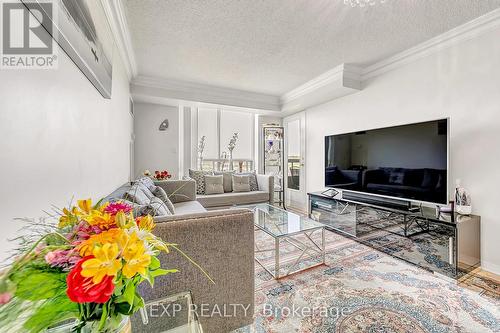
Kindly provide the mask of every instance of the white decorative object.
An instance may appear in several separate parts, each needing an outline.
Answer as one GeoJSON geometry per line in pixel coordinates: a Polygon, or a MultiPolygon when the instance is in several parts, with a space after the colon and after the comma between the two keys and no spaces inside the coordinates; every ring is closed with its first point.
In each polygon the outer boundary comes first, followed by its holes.
{"type": "Polygon", "coordinates": [[[470,194],[462,187],[460,185],[460,179],[457,179],[456,183],[455,198],[455,208],[457,213],[464,215],[468,215],[472,213],[472,210],[470,194]]]}
{"type": "Polygon", "coordinates": [[[199,170],[202,170],[203,168],[203,153],[205,146],[205,142],[206,136],[202,136],[200,139],[200,141],[198,147],[199,167],[199,170]]]}
{"type": "Polygon", "coordinates": [[[366,5],[372,6],[378,3],[380,3],[381,4],[386,2],[388,0],[344,0],[344,4],[349,5],[352,7],[363,7],[368,6],[366,5]]]}
{"type": "Polygon", "coordinates": [[[233,163],[233,151],[236,146],[236,144],[238,137],[238,133],[234,133],[231,139],[230,140],[228,147],[229,153],[229,169],[230,171],[234,170],[233,163]]]}

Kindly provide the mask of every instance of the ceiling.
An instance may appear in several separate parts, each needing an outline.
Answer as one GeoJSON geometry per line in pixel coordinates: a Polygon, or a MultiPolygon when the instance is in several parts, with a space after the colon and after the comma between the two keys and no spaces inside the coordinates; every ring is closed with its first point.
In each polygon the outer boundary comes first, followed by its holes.
{"type": "Polygon", "coordinates": [[[341,0],[127,0],[125,4],[127,17],[138,68],[139,75],[157,77],[274,95],[281,95],[334,67],[344,63],[362,66],[367,66],[409,48],[500,7],[500,0],[388,0],[384,3],[363,8],[346,6],[341,0]]]}

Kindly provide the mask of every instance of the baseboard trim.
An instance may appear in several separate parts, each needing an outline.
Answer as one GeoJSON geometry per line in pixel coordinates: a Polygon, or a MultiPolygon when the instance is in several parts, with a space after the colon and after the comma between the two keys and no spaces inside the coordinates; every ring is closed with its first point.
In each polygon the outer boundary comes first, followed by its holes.
{"type": "Polygon", "coordinates": [[[494,274],[500,276],[500,265],[494,264],[490,262],[481,261],[481,270],[485,272],[494,274]]]}

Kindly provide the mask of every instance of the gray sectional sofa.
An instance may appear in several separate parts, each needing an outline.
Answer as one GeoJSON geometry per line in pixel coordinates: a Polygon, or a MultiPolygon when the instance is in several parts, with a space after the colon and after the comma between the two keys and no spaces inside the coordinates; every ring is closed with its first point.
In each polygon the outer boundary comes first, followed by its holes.
{"type": "MultiPolygon", "coordinates": [[[[231,209],[207,211],[200,202],[196,200],[196,183],[192,180],[167,180],[153,183],[165,191],[174,207],[173,215],[154,216],[156,227],[153,232],[165,241],[176,244],[191,258],[203,267],[214,280],[215,284],[210,283],[200,270],[193,266],[180,254],[174,250],[167,254],[162,253],[159,258],[164,269],[178,268],[180,272],[157,278],[153,289],[147,283],[143,283],[138,289],[147,302],[188,290],[192,292],[194,304],[199,308],[206,303],[210,309],[217,306],[221,309],[232,304],[241,304],[249,306],[246,312],[240,306],[234,316],[229,317],[217,316],[200,318],[204,331],[210,333],[224,333],[252,323],[254,311],[254,237],[253,212],[247,209],[231,209]]],[[[111,201],[130,199],[126,194],[132,188],[132,184],[125,184],[104,199],[111,201]]],[[[134,320],[133,332],[149,332],[150,328],[141,324],[139,320],[134,320]]]]}
{"type": "Polygon", "coordinates": [[[211,210],[214,209],[226,208],[237,205],[247,205],[261,203],[274,203],[274,177],[269,175],[262,175],[256,174],[258,187],[258,191],[242,192],[229,192],[218,194],[198,194],[196,199],[204,207],[211,210]]]}

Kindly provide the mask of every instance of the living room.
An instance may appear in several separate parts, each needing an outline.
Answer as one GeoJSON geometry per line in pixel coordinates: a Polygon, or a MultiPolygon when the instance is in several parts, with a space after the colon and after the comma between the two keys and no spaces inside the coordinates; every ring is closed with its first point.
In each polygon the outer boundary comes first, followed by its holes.
{"type": "Polygon", "coordinates": [[[170,1],[108,0],[72,2],[2,1],[2,62],[0,68],[2,174],[6,175],[0,194],[4,225],[0,253],[0,321],[7,332],[66,332],[76,327],[85,332],[496,332],[500,331],[500,257],[496,194],[499,187],[500,101],[500,0],[470,1],[323,0],[315,1],[170,1]]]}

